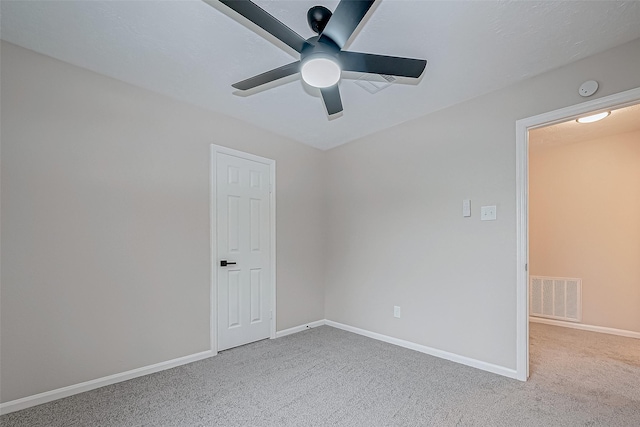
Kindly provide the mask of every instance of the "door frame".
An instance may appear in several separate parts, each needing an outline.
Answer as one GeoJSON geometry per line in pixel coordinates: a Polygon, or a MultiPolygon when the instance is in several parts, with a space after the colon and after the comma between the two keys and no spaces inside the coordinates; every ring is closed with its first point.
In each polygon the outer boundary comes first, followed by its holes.
{"type": "Polygon", "coordinates": [[[528,275],[529,252],[528,170],[529,161],[528,156],[529,141],[528,134],[529,130],[554,124],[577,118],[587,113],[595,113],[606,110],[620,108],[640,102],[640,87],[548,112],[516,121],[516,239],[517,243],[516,254],[517,287],[516,292],[516,379],[526,381],[529,376],[529,302],[528,275]]]}
{"type": "Polygon", "coordinates": [[[211,349],[216,355],[218,350],[217,310],[218,306],[217,295],[218,288],[217,283],[218,262],[217,247],[217,223],[216,219],[217,207],[217,197],[216,162],[218,154],[224,154],[269,165],[270,193],[270,217],[269,221],[270,245],[270,258],[271,280],[270,289],[272,296],[271,300],[270,339],[276,338],[276,263],[276,164],[274,160],[211,143],[210,150],[210,252],[211,256],[210,263],[210,343],[211,349]]]}

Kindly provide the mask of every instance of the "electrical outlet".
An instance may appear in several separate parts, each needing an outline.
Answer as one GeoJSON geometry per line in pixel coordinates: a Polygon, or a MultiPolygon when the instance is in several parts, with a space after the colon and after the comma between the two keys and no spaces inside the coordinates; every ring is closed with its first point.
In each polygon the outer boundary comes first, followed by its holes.
{"type": "Polygon", "coordinates": [[[396,318],[400,318],[401,316],[401,310],[399,306],[394,306],[394,317],[396,318]]]}

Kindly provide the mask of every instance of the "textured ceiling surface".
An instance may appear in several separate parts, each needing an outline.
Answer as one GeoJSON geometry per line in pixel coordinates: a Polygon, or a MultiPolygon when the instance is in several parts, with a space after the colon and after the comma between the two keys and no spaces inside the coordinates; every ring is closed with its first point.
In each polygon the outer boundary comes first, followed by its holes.
{"type": "MultiPolygon", "coordinates": [[[[271,37],[265,38],[256,33],[256,27],[221,5],[212,7],[200,1],[2,1],[0,5],[0,34],[2,39],[75,65],[215,111],[235,117],[317,148],[327,149],[497,89],[640,37],[640,1],[596,1],[514,1],[411,1],[381,0],[375,4],[346,46],[347,50],[428,59],[427,69],[419,83],[397,82],[373,95],[345,77],[340,83],[344,110],[343,116],[329,120],[317,90],[307,87],[296,77],[246,97],[236,93],[230,84],[298,59],[294,52],[271,37]]],[[[277,1],[258,0],[258,4],[305,38],[313,35],[306,23],[306,12],[316,1],[277,1]]],[[[338,1],[332,0],[321,3],[333,10],[338,1]]]]}
{"type": "MultiPolygon", "coordinates": [[[[607,137],[620,134],[640,131],[640,103],[630,106],[611,111],[611,114],[606,118],[597,122],[589,123],[579,123],[573,119],[568,121],[553,125],[531,130],[529,134],[530,146],[532,149],[536,149],[576,143],[591,140],[607,137]]],[[[637,143],[640,144],[640,138],[637,143]]]]}

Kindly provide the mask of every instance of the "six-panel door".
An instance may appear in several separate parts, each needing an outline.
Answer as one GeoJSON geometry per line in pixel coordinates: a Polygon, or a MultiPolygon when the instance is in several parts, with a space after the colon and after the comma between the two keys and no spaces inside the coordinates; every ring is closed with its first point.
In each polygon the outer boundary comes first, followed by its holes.
{"type": "Polygon", "coordinates": [[[255,161],[217,152],[216,159],[216,185],[217,257],[217,301],[218,347],[219,351],[270,337],[271,304],[270,239],[270,176],[269,165],[255,161]],[[224,267],[220,265],[221,259],[231,263],[224,267]]]}

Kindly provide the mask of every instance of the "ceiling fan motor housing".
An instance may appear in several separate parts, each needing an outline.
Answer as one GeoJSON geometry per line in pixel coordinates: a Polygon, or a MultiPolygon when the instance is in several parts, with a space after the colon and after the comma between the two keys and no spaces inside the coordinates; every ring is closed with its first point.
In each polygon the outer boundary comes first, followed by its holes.
{"type": "Polygon", "coordinates": [[[338,55],[341,49],[334,43],[328,39],[319,40],[319,36],[315,36],[307,39],[308,44],[304,46],[300,54],[300,58],[303,63],[306,59],[312,56],[321,55],[326,57],[330,57],[338,63],[338,55]]]}

